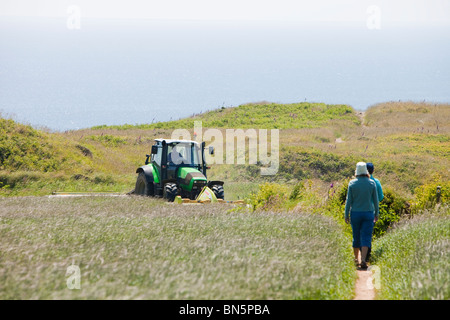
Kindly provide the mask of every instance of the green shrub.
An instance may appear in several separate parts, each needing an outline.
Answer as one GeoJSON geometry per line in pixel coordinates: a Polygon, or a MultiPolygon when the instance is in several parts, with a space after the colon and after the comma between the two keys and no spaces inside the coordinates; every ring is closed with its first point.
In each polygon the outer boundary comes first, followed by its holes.
{"type": "Polygon", "coordinates": [[[109,184],[111,185],[115,183],[115,182],[114,178],[110,175],[96,175],[92,180],[93,183],[96,184],[109,184]]]}
{"type": "Polygon", "coordinates": [[[287,179],[297,179],[299,180],[317,178],[328,182],[340,180],[352,175],[354,170],[354,165],[357,161],[351,156],[343,156],[316,150],[311,150],[295,147],[281,147],[280,158],[279,175],[287,179]]]}
{"type": "Polygon", "coordinates": [[[420,186],[415,189],[415,199],[413,203],[413,212],[416,213],[420,212],[421,210],[434,208],[438,202],[444,205],[447,204],[450,198],[450,181],[444,182],[443,179],[439,176],[434,177],[434,182],[420,186]],[[440,195],[438,195],[437,190],[440,186],[440,195]]]}
{"type": "Polygon", "coordinates": [[[304,185],[303,181],[301,181],[295,185],[291,192],[289,196],[289,200],[293,200],[293,201],[297,200],[301,198],[304,187],[304,185]]]}
{"type": "Polygon", "coordinates": [[[290,209],[295,207],[297,211],[310,213],[315,214],[317,213],[322,214],[324,204],[326,200],[320,190],[320,184],[315,183],[311,180],[305,180],[298,183],[293,189],[290,196],[290,209]]]}
{"type": "Polygon", "coordinates": [[[259,190],[255,193],[251,194],[248,202],[251,206],[253,211],[258,210],[264,210],[279,211],[285,208],[287,201],[289,197],[289,191],[288,187],[275,183],[264,183],[259,186],[259,190]]]}
{"type": "MultiPolygon", "coordinates": [[[[401,216],[410,213],[408,201],[389,188],[383,188],[384,198],[379,204],[379,220],[375,223],[374,228],[373,235],[375,238],[381,236],[391,227],[393,223],[398,222],[401,216]]],[[[332,215],[343,219],[345,208],[345,204],[347,196],[348,184],[351,179],[347,179],[343,184],[333,195],[327,202],[326,210],[332,215]],[[336,210],[341,210],[337,215],[336,210]]]]}
{"type": "Polygon", "coordinates": [[[312,180],[304,180],[299,182],[292,187],[275,183],[266,183],[259,185],[259,188],[257,192],[252,193],[247,202],[247,203],[251,205],[253,211],[257,210],[272,211],[288,211],[294,209],[299,212],[313,213],[323,214],[325,200],[318,188],[318,184],[313,184],[312,180]]]}
{"type": "Polygon", "coordinates": [[[15,188],[17,186],[25,186],[30,183],[44,179],[44,174],[39,172],[18,171],[13,173],[1,172],[0,175],[0,188],[9,189],[15,188]]]}
{"type": "Polygon", "coordinates": [[[11,170],[35,170],[47,172],[48,171],[54,171],[60,168],[61,161],[58,161],[55,157],[57,153],[55,147],[50,144],[47,134],[36,130],[29,126],[17,124],[13,120],[0,119],[0,169],[11,170]]]}
{"type": "Polygon", "coordinates": [[[373,233],[375,238],[383,235],[394,223],[398,222],[403,215],[409,213],[409,203],[403,198],[392,190],[386,188],[383,190],[384,196],[383,200],[379,204],[379,213],[380,211],[379,219],[375,225],[373,233]]]}

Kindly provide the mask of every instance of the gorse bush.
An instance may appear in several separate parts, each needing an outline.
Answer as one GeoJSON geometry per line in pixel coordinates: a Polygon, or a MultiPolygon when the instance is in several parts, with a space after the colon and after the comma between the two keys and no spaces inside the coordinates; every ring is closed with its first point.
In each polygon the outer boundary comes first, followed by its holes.
{"type": "Polygon", "coordinates": [[[38,181],[44,179],[44,174],[39,172],[18,171],[11,174],[7,174],[3,172],[0,172],[0,189],[4,188],[5,189],[10,189],[14,188],[19,185],[26,185],[32,182],[38,181]]]}
{"type": "Polygon", "coordinates": [[[380,212],[379,219],[374,226],[374,232],[373,230],[374,237],[378,237],[383,235],[394,223],[398,222],[403,215],[410,213],[409,208],[410,206],[406,199],[402,198],[400,195],[396,194],[393,190],[385,188],[383,191],[384,195],[383,200],[379,204],[379,210],[380,212]]]}
{"type": "Polygon", "coordinates": [[[60,162],[56,157],[57,152],[50,142],[46,134],[25,125],[15,123],[14,120],[0,119],[0,169],[15,170],[25,170],[54,171],[60,168],[60,162]]]}
{"type": "Polygon", "coordinates": [[[301,181],[302,182],[297,183],[292,190],[289,196],[289,200],[294,200],[300,199],[303,193],[304,185],[305,184],[301,181]]]}
{"type": "Polygon", "coordinates": [[[259,186],[259,190],[255,193],[251,194],[248,202],[251,206],[253,211],[259,210],[263,210],[268,211],[268,210],[275,211],[279,211],[286,207],[286,202],[289,198],[289,191],[288,187],[280,184],[274,183],[264,183],[259,186]]]}
{"type": "Polygon", "coordinates": [[[296,211],[306,212],[314,214],[322,211],[325,199],[317,187],[320,186],[311,180],[304,180],[297,183],[293,188],[290,194],[289,199],[290,203],[289,208],[295,208],[296,211]]]}
{"type": "Polygon", "coordinates": [[[280,157],[279,174],[287,179],[297,179],[299,180],[317,178],[328,182],[345,179],[346,177],[351,176],[354,170],[355,159],[350,156],[345,157],[331,153],[294,147],[282,147],[280,157]]]}
{"type": "Polygon", "coordinates": [[[415,189],[415,198],[413,204],[413,212],[416,213],[421,211],[421,210],[434,208],[438,202],[444,205],[447,204],[450,198],[450,181],[443,181],[440,176],[434,177],[434,182],[420,186],[415,189]]]}
{"type": "MultiPolygon", "coordinates": [[[[288,210],[292,209],[297,206],[303,211],[311,213],[320,213],[331,217],[344,226],[344,215],[349,179],[346,179],[343,184],[338,187],[330,187],[326,199],[314,188],[311,180],[301,181],[291,188],[287,186],[274,183],[266,183],[259,186],[258,192],[252,194],[248,202],[251,204],[253,210],[269,210],[273,211],[288,210]]],[[[380,217],[375,225],[373,234],[375,238],[383,235],[394,223],[399,221],[402,216],[410,213],[409,205],[408,201],[389,188],[384,188],[384,198],[379,204],[380,217]]]]}
{"type": "MultiPolygon", "coordinates": [[[[402,197],[389,188],[383,188],[384,198],[379,204],[379,213],[380,211],[379,219],[375,225],[373,233],[374,237],[378,237],[384,234],[392,225],[394,223],[400,220],[401,216],[410,212],[409,209],[410,206],[407,200],[402,197]]],[[[339,220],[343,220],[347,195],[349,179],[346,179],[342,185],[334,190],[328,199],[324,208],[325,212],[339,220]]]]}
{"type": "Polygon", "coordinates": [[[247,202],[251,205],[253,211],[259,210],[268,211],[288,211],[297,206],[304,212],[314,213],[321,208],[322,202],[323,204],[322,198],[314,187],[311,179],[299,182],[293,186],[284,185],[276,183],[271,183],[267,182],[259,185],[258,191],[251,194],[247,202]]]}

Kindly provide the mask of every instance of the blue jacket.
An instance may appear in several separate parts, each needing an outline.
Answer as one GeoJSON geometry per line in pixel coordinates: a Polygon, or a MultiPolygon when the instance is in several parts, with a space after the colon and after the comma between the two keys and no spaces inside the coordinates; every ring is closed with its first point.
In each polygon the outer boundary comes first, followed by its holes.
{"type": "Polygon", "coordinates": [[[367,177],[358,177],[350,181],[348,187],[347,198],[345,208],[345,218],[349,217],[351,211],[356,211],[365,212],[370,211],[374,212],[375,216],[379,216],[379,204],[376,183],[372,180],[367,177]]]}
{"type": "Polygon", "coordinates": [[[382,188],[381,184],[379,180],[373,177],[373,175],[371,175],[371,179],[374,181],[375,181],[377,189],[378,199],[380,203],[383,200],[384,196],[382,189],[382,188]]]}

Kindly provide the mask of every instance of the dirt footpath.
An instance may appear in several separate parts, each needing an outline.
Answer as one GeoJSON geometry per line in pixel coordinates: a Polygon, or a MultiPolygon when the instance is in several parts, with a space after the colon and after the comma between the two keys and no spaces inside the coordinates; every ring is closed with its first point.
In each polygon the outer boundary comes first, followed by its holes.
{"type": "Polygon", "coordinates": [[[372,284],[373,279],[372,278],[372,271],[366,270],[357,270],[358,278],[356,282],[355,289],[355,295],[354,300],[374,300],[375,296],[375,290],[373,285],[372,284]]]}

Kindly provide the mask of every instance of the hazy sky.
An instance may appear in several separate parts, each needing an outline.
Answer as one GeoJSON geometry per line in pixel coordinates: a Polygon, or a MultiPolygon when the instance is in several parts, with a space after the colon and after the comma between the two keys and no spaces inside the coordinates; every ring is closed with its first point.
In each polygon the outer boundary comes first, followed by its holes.
{"type": "Polygon", "coordinates": [[[215,20],[284,20],[307,21],[363,21],[367,19],[369,6],[375,5],[380,8],[383,22],[399,22],[419,24],[450,25],[450,0],[319,0],[313,1],[283,0],[140,0],[0,0],[0,15],[13,16],[66,17],[69,5],[75,5],[80,8],[81,16],[91,18],[176,19],[215,20]]]}

